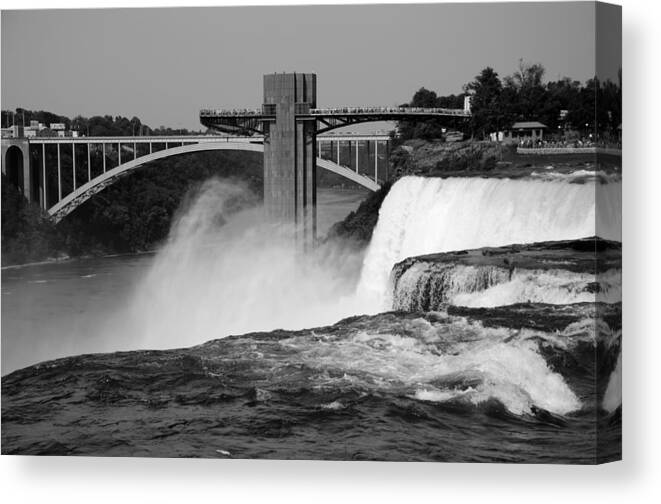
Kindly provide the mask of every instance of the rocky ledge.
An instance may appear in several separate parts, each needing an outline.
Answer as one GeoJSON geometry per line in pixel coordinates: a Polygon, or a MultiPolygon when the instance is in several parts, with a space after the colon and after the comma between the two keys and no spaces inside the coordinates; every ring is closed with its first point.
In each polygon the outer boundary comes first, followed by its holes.
{"type": "Polygon", "coordinates": [[[621,243],[595,237],[581,239],[484,248],[411,257],[395,265],[391,274],[393,305],[396,309],[412,311],[427,311],[440,309],[445,304],[478,307],[492,307],[517,303],[533,302],[557,304],[598,301],[607,302],[621,302],[621,243]]]}

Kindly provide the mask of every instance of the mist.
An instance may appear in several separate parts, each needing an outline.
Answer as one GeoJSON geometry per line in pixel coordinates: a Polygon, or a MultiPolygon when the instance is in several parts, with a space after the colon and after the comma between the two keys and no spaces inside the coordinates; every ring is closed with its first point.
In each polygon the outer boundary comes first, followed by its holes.
{"type": "Polygon", "coordinates": [[[260,205],[237,211],[236,206],[257,200],[247,187],[239,182],[213,179],[206,182],[187,199],[175,218],[167,244],[159,251],[151,267],[128,303],[128,312],[121,317],[122,331],[132,333],[137,347],[146,348],[184,347],[231,335],[278,329],[300,329],[330,324],[361,311],[354,294],[362,263],[362,253],[336,243],[324,243],[306,254],[293,238],[293,228],[267,223],[260,205]]]}

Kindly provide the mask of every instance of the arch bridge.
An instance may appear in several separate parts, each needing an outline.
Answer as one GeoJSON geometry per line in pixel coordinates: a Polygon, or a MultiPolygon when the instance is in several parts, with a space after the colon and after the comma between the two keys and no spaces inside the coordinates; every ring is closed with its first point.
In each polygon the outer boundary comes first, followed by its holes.
{"type": "MultiPolygon", "coordinates": [[[[2,138],[2,171],[30,202],[36,202],[58,222],[85,201],[126,175],[156,160],[189,153],[220,150],[264,152],[264,136],[255,134],[248,136],[230,136],[210,135],[192,136],[52,137],[2,138]]],[[[348,133],[317,136],[318,167],[341,176],[372,191],[377,190],[383,180],[387,179],[388,156],[391,138],[386,132],[366,135],[348,133]]]]}

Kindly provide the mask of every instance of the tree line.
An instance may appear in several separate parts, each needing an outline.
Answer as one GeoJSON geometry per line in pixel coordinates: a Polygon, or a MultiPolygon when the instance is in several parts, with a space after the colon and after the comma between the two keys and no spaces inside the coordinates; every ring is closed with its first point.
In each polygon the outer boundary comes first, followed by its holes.
{"type": "MultiPolygon", "coordinates": [[[[52,123],[63,123],[66,129],[76,131],[82,136],[155,136],[199,134],[201,131],[192,131],[185,128],[174,129],[169,127],[161,126],[153,128],[144,123],[136,116],[129,118],[122,116],[101,115],[89,117],[79,115],[71,118],[42,110],[34,111],[19,107],[14,110],[1,110],[1,122],[3,129],[14,125],[29,126],[31,121],[36,121],[44,124],[46,128],[52,123]]],[[[49,131],[45,131],[41,134],[47,135],[49,131]]]]}
{"type": "Polygon", "coordinates": [[[545,69],[540,63],[527,63],[520,59],[517,70],[502,79],[492,67],[484,68],[472,81],[464,85],[462,94],[441,96],[423,87],[414,94],[410,102],[403,106],[463,108],[465,96],[470,96],[472,116],[469,121],[447,118],[416,122],[402,122],[399,126],[400,135],[403,139],[420,138],[427,139],[442,138],[444,129],[455,129],[472,138],[485,139],[492,133],[510,128],[517,121],[539,121],[546,125],[549,133],[558,135],[571,131],[583,136],[594,135],[595,139],[610,140],[617,137],[622,118],[622,87],[620,70],[617,83],[610,80],[601,80],[596,77],[589,79],[584,83],[567,77],[554,81],[544,81],[545,69]]]}

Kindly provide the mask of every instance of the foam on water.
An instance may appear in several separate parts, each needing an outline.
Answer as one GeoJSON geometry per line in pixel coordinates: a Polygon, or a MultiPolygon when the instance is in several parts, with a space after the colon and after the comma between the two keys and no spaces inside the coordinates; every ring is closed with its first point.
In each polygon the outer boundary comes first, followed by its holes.
{"type": "Polygon", "coordinates": [[[612,412],[622,405],[622,355],[620,351],[618,357],[616,366],[611,375],[606,389],[602,403],[602,408],[609,412],[612,412]]]}
{"type": "Polygon", "coordinates": [[[615,181],[605,184],[593,180],[578,184],[562,179],[547,180],[478,178],[436,178],[406,177],[399,180],[391,189],[380,210],[378,222],[365,258],[357,291],[360,299],[375,312],[389,308],[389,275],[394,264],[408,257],[425,254],[484,247],[555,240],[584,238],[596,234],[606,239],[621,241],[621,182],[615,181]]]}
{"type": "Polygon", "coordinates": [[[577,170],[565,173],[552,170],[555,168],[552,166],[547,167],[548,172],[532,172],[529,177],[547,180],[559,180],[574,183],[597,182],[614,182],[621,181],[621,173],[609,173],[597,170],[577,170]]]}
{"type": "Polygon", "coordinates": [[[398,391],[417,399],[436,402],[459,401],[479,405],[491,399],[499,400],[510,412],[518,415],[531,413],[533,406],[563,415],[581,408],[581,402],[559,373],[551,369],[539,351],[539,339],[547,340],[544,332],[511,330],[503,328],[486,328],[478,323],[470,323],[460,317],[450,317],[441,323],[433,325],[422,319],[410,322],[413,336],[390,332],[383,327],[358,332],[352,335],[318,334],[315,340],[304,337],[295,337],[282,341],[282,345],[296,350],[295,358],[301,359],[301,364],[313,369],[328,371],[324,379],[317,380],[316,387],[325,387],[343,382],[350,386],[376,390],[398,391]]]}

